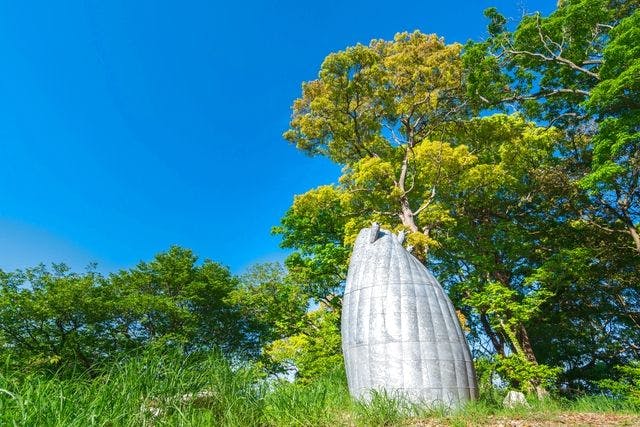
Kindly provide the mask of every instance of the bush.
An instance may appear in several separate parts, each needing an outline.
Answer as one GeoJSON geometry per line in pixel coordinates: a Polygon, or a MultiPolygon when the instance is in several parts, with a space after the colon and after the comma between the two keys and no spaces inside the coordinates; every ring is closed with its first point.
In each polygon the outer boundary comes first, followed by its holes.
{"type": "Polygon", "coordinates": [[[540,386],[546,389],[553,386],[562,369],[558,367],[552,367],[542,364],[536,364],[529,361],[523,356],[519,354],[512,354],[508,356],[496,356],[496,372],[513,388],[529,393],[533,391],[534,386],[540,386]]]}
{"type": "Polygon", "coordinates": [[[598,385],[602,388],[610,392],[614,397],[626,400],[633,405],[640,408],[640,362],[634,361],[627,365],[617,366],[615,368],[619,377],[616,379],[607,379],[598,381],[598,385]]]}

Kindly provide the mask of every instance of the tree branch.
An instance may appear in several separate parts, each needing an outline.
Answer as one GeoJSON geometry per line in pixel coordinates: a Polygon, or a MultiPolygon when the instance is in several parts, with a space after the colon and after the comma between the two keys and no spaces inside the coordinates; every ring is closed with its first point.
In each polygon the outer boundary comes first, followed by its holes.
{"type": "Polygon", "coordinates": [[[599,81],[600,79],[599,75],[585,68],[581,67],[573,62],[561,56],[556,54],[552,54],[552,56],[548,56],[541,53],[522,50],[507,49],[507,52],[512,55],[527,55],[533,57],[539,58],[547,62],[558,62],[563,64],[574,70],[581,72],[594,78],[599,81]]]}
{"type": "Polygon", "coordinates": [[[434,199],[436,194],[436,186],[432,187],[431,193],[429,197],[426,202],[423,203],[414,213],[415,217],[430,205],[434,199]]]}

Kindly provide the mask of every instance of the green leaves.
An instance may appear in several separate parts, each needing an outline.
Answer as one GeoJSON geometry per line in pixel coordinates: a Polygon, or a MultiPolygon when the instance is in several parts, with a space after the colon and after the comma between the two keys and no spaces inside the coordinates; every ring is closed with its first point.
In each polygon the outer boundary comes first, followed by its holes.
{"type": "Polygon", "coordinates": [[[511,387],[530,393],[535,391],[531,384],[535,384],[546,389],[553,387],[562,369],[559,367],[552,367],[542,364],[534,364],[521,355],[514,354],[506,357],[500,355],[496,357],[495,366],[496,372],[500,374],[503,379],[508,382],[511,387]]]}
{"type": "Polygon", "coordinates": [[[296,370],[297,378],[305,382],[320,378],[335,370],[343,365],[343,359],[341,351],[340,320],[339,311],[327,309],[326,307],[320,307],[304,315],[305,328],[296,334],[273,342],[265,348],[265,354],[273,362],[296,370]]]}
{"type": "Polygon", "coordinates": [[[640,362],[636,361],[626,365],[616,366],[617,379],[609,378],[599,381],[598,385],[604,389],[609,391],[615,396],[626,400],[635,405],[640,405],[640,362]]]}
{"type": "Polygon", "coordinates": [[[83,274],[70,273],[65,266],[57,266],[51,271],[42,266],[0,275],[0,354],[8,354],[13,363],[21,363],[25,370],[44,368],[52,370],[80,365],[85,369],[93,369],[100,363],[126,352],[144,347],[175,347],[187,350],[220,348],[227,353],[244,356],[253,354],[261,348],[251,335],[254,325],[242,316],[239,305],[230,296],[240,283],[225,268],[209,260],[197,266],[197,258],[191,251],[173,246],[169,251],[159,254],[150,263],[142,262],[135,268],[104,277],[94,271],[83,274]]]}
{"type": "Polygon", "coordinates": [[[487,10],[489,38],[483,42],[468,42],[464,47],[444,44],[437,36],[418,33],[398,33],[392,41],[374,40],[367,46],[357,45],[328,56],[316,80],[304,84],[302,97],[294,102],[291,126],[284,136],[310,155],[324,155],[345,167],[338,184],[299,195],[275,231],[283,236],[283,246],[298,250],[286,262],[293,276],[317,301],[340,292],[350,246],[359,229],[374,221],[393,231],[404,230],[416,256],[434,268],[469,324],[471,338],[492,345],[492,351],[505,357],[503,377],[525,361],[524,371],[513,375],[537,386],[553,378],[557,371],[542,365],[568,367],[563,374],[568,381],[593,376],[599,362],[611,367],[638,353],[637,313],[629,308],[638,303],[637,277],[640,247],[640,170],[639,129],[640,15],[637,2],[598,0],[566,0],[548,17],[538,13],[524,16],[512,31],[495,7],[487,10]]]}
{"type": "Polygon", "coordinates": [[[322,64],[318,79],[303,84],[302,97],[294,102],[291,128],[284,134],[285,138],[307,153],[325,155],[338,163],[352,164],[365,157],[386,157],[392,148],[408,141],[411,146],[425,137],[435,123],[448,121],[458,113],[461,84],[460,45],[446,45],[437,36],[415,33],[398,33],[393,41],[373,40],[369,46],[358,45],[328,56],[322,64]]]}
{"type": "Polygon", "coordinates": [[[591,171],[579,182],[590,194],[601,200],[613,197],[615,202],[608,205],[622,218],[636,228],[638,222],[637,215],[640,210],[640,194],[638,196],[640,163],[640,105],[637,101],[640,96],[640,51],[637,40],[640,36],[640,10],[623,19],[609,32],[610,39],[603,51],[604,63],[601,70],[601,81],[594,87],[590,98],[586,103],[587,109],[599,121],[599,130],[593,139],[593,158],[591,171]]]}
{"type": "Polygon", "coordinates": [[[465,302],[476,308],[480,311],[489,315],[496,329],[500,329],[505,328],[505,333],[514,333],[517,326],[527,323],[539,313],[540,307],[544,301],[550,297],[552,293],[545,289],[531,289],[524,295],[498,282],[490,282],[484,286],[482,292],[472,293],[465,302]]]}
{"type": "MultiPolygon", "coordinates": [[[[429,250],[438,269],[447,273],[443,279],[467,296],[461,302],[471,309],[466,314],[487,316],[496,333],[510,336],[497,351],[504,352],[507,344],[514,352],[523,353],[524,325],[539,313],[538,308],[549,294],[544,290],[534,291],[523,284],[527,262],[536,263],[538,256],[523,224],[541,214],[533,200],[543,169],[554,165],[553,151],[561,134],[552,128],[541,128],[519,116],[496,115],[459,122],[454,126],[440,119],[439,112],[446,110],[455,117],[465,109],[458,110],[460,66],[458,46],[444,48],[436,37],[402,33],[393,42],[373,41],[370,46],[377,52],[387,73],[386,83],[367,93],[368,100],[384,106],[385,116],[369,130],[378,132],[386,143],[384,150],[360,153],[359,158],[352,158],[353,151],[344,151],[345,157],[328,156],[345,164],[338,186],[319,187],[297,198],[275,231],[283,235],[283,245],[299,250],[286,260],[291,274],[315,299],[335,307],[336,298],[325,298],[338,292],[344,276],[336,273],[338,265],[344,273],[350,246],[359,230],[374,221],[393,231],[408,231],[407,242],[418,257],[425,259],[429,250]],[[386,134],[379,131],[384,125],[391,130],[386,134]],[[421,137],[438,133],[439,139],[421,137]],[[469,267],[461,271],[461,262],[469,267]]],[[[318,95],[301,117],[294,114],[293,126],[324,104],[313,105],[322,96],[318,95]]],[[[334,126],[335,116],[313,116],[327,126],[334,126]]],[[[338,61],[343,72],[345,58],[332,56],[326,61],[338,61]]],[[[346,85],[342,96],[350,96],[351,86],[346,85]]],[[[347,113],[337,125],[350,122],[347,113]]],[[[334,141],[333,149],[345,149],[334,141]]],[[[358,140],[353,129],[351,143],[358,140]]],[[[344,55],[355,54],[349,48],[344,55]]]]}
{"type": "Polygon", "coordinates": [[[253,265],[249,271],[240,277],[241,285],[230,294],[229,301],[238,305],[245,319],[251,319],[255,324],[253,329],[260,332],[262,346],[276,339],[282,338],[298,332],[303,327],[301,323],[306,311],[309,297],[297,284],[292,282],[280,264],[272,263],[253,265]]]}
{"type": "Polygon", "coordinates": [[[379,59],[375,52],[363,46],[359,45],[342,52],[329,55],[323,63],[317,80],[303,84],[303,96],[294,102],[291,129],[284,134],[285,138],[310,154],[324,154],[338,162],[345,162],[359,157],[377,148],[378,142],[377,133],[379,126],[378,119],[382,113],[381,106],[373,101],[375,86],[380,83],[379,59]]]}
{"type": "Polygon", "coordinates": [[[346,195],[340,188],[333,186],[323,186],[296,197],[293,204],[281,221],[281,225],[273,229],[274,233],[282,235],[282,246],[286,248],[295,248],[299,250],[287,258],[286,265],[292,280],[302,286],[306,294],[317,301],[329,302],[332,296],[338,293],[346,276],[346,265],[348,258],[348,249],[344,247],[345,229],[349,219],[345,211],[344,202],[346,195]]]}
{"type": "MultiPolygon", "coordinates": [[[[496,180],[506,183],[522,165],[529,171],[520,185],[518,208],[505,206],[507,212],[516,212],[521,207],[528,215],[507,215],[523,229],[506,225],[502,232],[528,246],[531,256],[519,262],[516,277],[551,291],[552,295],[542,303],[538,322],[527,321],[537,355],[552,364],[564,363],[568,367],[564,374],[567,379],[597,377],[600,364],[610,367],[636,355],[638,336],[632,325],[639,319],[626,308],[638,301],[637,273],[639,268],[640,169],[638,87],[640,56],[637,44],[640,14],[637,1],[573,0],[562,2],[550,16],[526,15],[511,32],[506,28],[504,20],[495,9],[488,10],[490,39],[482,43],[468,43],[463,54],[468,95],[476,108],[492,112],[497,108],[516,109],[528,119],[556,128],[548,141],[543,137],[521,139],[510,137],[516,144],[505,144],[501,158],[510,166],[496,171],[496,180]],[[544,161],[549,146],[553,157],[544,161]],[[522,146],[528,147],[523,154],[517,151],[522,146]]],[[[487,245],[475,250],[491,250],[487,245]]],[[[478,199],[497,200],[478,195],[478,199]]]]}

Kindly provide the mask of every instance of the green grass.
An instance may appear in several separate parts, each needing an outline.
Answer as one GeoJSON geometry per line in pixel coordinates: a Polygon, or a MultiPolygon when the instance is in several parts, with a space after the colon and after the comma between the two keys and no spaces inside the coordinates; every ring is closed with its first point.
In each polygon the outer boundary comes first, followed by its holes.
{"type": "Polygon", "coordinates": [[[320,380],[308,384],[268,381],[256,370],[250,368],[232,369],[224,359],[213,354],[205,356],[163,356],[145,355],[115,364],[98,376],[91,377],[79,373],[54,376],[41,374],[25,375],[0,371],[0,426],[317,426],[368,426],[423,425],[428,421],[434,425],[468,425],[489,424],[497,418],[508,419],[547,420],[558,414],[606,412],[622,414],[638,414],[638,408],[625,402],[600,396],[586,397],[575,401],[552,399],[542,401],[530,400],[530,408],[503,409],[495,400],[475,402],[455,411],[428,410],[382,394],[375,394],[369,403],[357,402],[350,398],[343,373],[338,371],[320,380]]]}
{"type": "Polygon", "coordinates": [[[0,373],[0,425],[37,426],[80,426],[201,425],[255,425],[260,424],[264,392],[258,374],[247,369],[232,371],[224,360],[214,355],[204,358],[178,357],[174,356],[143,356],[113,366],[103,374],[94,378],[78,375],[51,378],[43,375],[15,376],[0,373]],[[198,397],[196,393],[207,391],[206,395],[198,397]],[[187,397],[188,393],[195,394],[192,398],[187,397]]]}

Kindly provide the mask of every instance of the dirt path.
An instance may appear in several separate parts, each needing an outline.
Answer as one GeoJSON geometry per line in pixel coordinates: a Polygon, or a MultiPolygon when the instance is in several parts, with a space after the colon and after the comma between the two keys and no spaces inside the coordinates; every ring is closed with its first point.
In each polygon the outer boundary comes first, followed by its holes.
{"type": "Polygon", "coordinates": [[[477,426],[508,427],[547,427],[570,426],[593,426],[602,427],[627,426],[640,427],[640,415],[607,413],[559,413],[555,414],[531,414],[531,416],[519,418],[517,417],[491,416],[473,421],[463,420],[433,420],[421,421],[413,425],[417,427],[436,427],[456,425],[477,426]]]}

